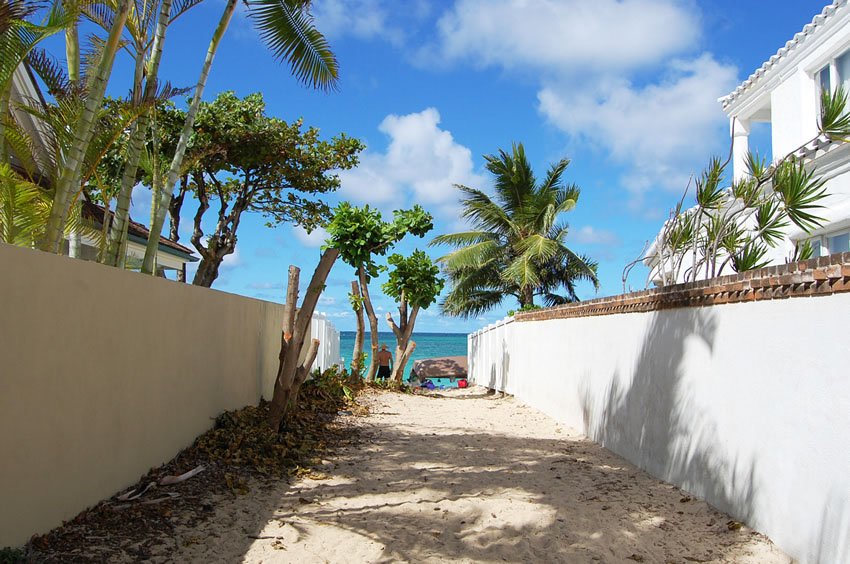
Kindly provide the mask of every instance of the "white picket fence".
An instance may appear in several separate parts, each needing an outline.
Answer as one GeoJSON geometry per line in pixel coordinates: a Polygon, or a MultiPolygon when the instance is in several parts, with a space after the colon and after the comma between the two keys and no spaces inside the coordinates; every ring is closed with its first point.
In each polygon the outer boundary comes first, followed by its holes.
{"type": "Polygon", "coordinates": [[[341,365],[342,362],[340,354],[340,333],[324,313],[314,313],[312,317],[311,330],[311,338],[316,338],[320,340],[319,350],[315,361],[312,368],[323,371],[334,365],[341,365]]]}

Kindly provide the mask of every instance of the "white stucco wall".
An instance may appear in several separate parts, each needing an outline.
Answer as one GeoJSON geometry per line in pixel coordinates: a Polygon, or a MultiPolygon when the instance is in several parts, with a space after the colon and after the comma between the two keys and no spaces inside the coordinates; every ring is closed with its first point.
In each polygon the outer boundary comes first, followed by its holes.
{"type": "Polygon", "coordinates": [[[769,536],[776,544],[803,563],[850,562],[850,379],[847,372],[846,321],[850,306],[850,293],[826,296],[545,321],[515,322],[470,335],[470,376],[475,383],[504,390],[574,428],[660,478],[684,488],[769,536]],[[501,379],[492,377],[500,365],[507,369],[501,379]],[[492,339],[505,343],[504,349],[489,346],[492,339]]]}
{"type": "MultiPolygon", "coordinates": [[[[167,462],[213,424],[213,418],[223,411],[258,403],[260,396],[271,398],[277,367],[284,306],[64,257],[0,244],[0,297],[0,472],[0,547],[21,545],[34,533],[44,533],[89,506],[135,483],[148,469],[167,462]]],[[[329,340],[324,358],[329,360],[339,350],[338,333],[326,319],[313,323],[329,340]]]]}

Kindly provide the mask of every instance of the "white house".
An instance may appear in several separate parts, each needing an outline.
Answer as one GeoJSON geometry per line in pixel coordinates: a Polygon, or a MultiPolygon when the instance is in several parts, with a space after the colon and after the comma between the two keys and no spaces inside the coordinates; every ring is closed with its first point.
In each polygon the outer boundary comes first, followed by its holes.
{"type": "MultiPolygon", "coordinates": [[[[818,120],[820,113],[820,94],[823,89],[835,90],[841,84],[850,93],[850,7],[847,0],[836,0],[829,5],[736,89],[718,100],[729,119],[732,138],[733,178],[737,180],[747,175],[746,154],[751,149],[776,161],[791,153],[803,158],[808,168],[815,167],[817,176],[824,180],[828,196],[824,201],[825,208],[815,213],[825,220],[822,227],[809,234],[792,225],[786,228],[784,241],[770,250],[768,256],[772,264],[783,264],[793,253],[797,243],[809,239],[817,256],[850,251],[850,143],[831,142],[824,137],[818,137],[818,120]],[[771,145],[768,152],[765,147],[750,147],[749,138],[754,123],[767,123],[770,127],[771,145]]],[[[657,260],[652,247],[645,262],[653,271],[651,278],[656,283],[660,283],[657,260]]],[[[676,282],[682,282],[684,267],[676,282]]],[[[720,275],[733,272],[728,267],[720,275]]]]}

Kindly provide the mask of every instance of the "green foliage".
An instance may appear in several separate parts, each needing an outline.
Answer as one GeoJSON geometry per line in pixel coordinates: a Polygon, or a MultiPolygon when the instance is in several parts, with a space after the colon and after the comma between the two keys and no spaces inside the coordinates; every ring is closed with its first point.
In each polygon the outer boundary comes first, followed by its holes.
{"type": "Polygon", "coordinates": [[[441,305],[444,313],[464,317],[474,316],[498,306],[506,296],[514,296],[521,305],[531,304],[537,295],[548,306],[577,300],[575,285],[578,280],[587,280],[597,286],[596,263],[587,257],[578,255],[566,246],[567,224],[559,222],[561,215],[575,207],[580,194],[579,187],[561,181],[569,162],[566,158],[552,165],[542,182],[538,184],[527,158],[522,144],[514,144],[510,153],[500,150],[498,155],[485,155],[486,167],[493,177],[496,194],[494,198],[480,190],[464,186],[456,186],[462,193],[463,216],[472,224],[473,230],[437,236],[431,245],[447,245],[456,249],[439,259],[451,283],[451,289],[441,305]]]}
{"type": "Polygon", "coordinates": [[[13,245],[32,246],[40,240],[43,235],[49,213],[50,199],[38,186],[25,180],[11,169],[7,163],[0,163],[0,241],[13,245]]]}
{"type": "MultiPolygon", "coordinates": [[[[200,104],[188,159],[195,162],[190,168],[190,190],[217,198],[222,205],[260,213],[268,219],[269,227],[287,221],[303,226],[309,231],[325,223],[329,215],[328,205],[314,196],[335,191],[339,186],[339,178],[335,171],[350,169],[357,165],[359,152],[364,148],[361,142],[342,134],[328,141],[320,139],[319,130],[312,127],[304,129],[302,120],[291,123],[265,115],[266,106],[262,94],[254,93],[240,99],[232,91],[219,94],[212,102],[200,104]]],[[[177,140],[183,119],[182,112],[169,110],[167,123],[159,122],[167,143],[177,140]]]]}
{"type": "MultiPolygon", "coordinates": [[[[738,272],[764,266],[770,263],[765,258],[770,250],[782,242],[787,227],[792,224],[809,234],[824,222],[816,213],[827,194],[824,182],[813,167],[797,156],[798,150],[807,150],[809,143],[805,144],[770,166],[758,154],[748,153],[746,162],[750,175],[733,183],[727,191],[720,188],[728,163],[714,157],[696,182],[695,193],[696,205],[689,210],[681,211],[681,204],[673,211],[652,248],[652,255],[640,260],[653,259],[655,272],[664,284],[677,282],[685,265],[684,280],[695,280],[701,272],[707,277],[720,275],[727,264],[738,272]]],[[[850,135],[850,114],[846,111],[847,97],[842,87],[833,92],[823,92],[819,131],[834,141],[845,142],[850,135]]],[[[797,244],[790,260],[812,256],[811,244],[797,244]]]]}
{"type": "Polygon", "coordinates": [[[517,313],[519,313],[538,310],[543,308],[541,306],[534,304],[527,304],[516,310],[508,310],[507,313],[508,316],[513,316],[517,313]]]}
{"type": "Polygon", "coordinates": [[[823,91],[821,97],[821,113],[820,117],[819,130],[833,140],[848,141],[850,138],[850,112],[847,105],[848,97],[842,83],[832,94],[826,90],[823,91]]]}
{"type": "Polygon", "coordinates": [[[394,254],[388,257],[387,262],[392,267],[389,272],[389,279],[382,287],[384,293],[398,301],[406,300],[410,306],[425,309],[435,302],[445,283],[443,279],[439,277],[439,269],[425,252],[417,249],[410,255],[406,257],[399,254],[394,254]]]}
{"type": "Polygon", "coordinates": [[[411,210],[395,210],[392,223],[384,221],[380,212],[368,206],[356,207],[347,202],[342,202],[333,210],[332,217],[326,228],[330,236],[325,247],[337,249],[343,261],[355,268],[363,267],[368,277],[373,278],[377,276],[379,269],[374,257],[385,255],[391,247],[409,233],[421,237],[433,228],[433,217],[420,206],[416,204],[411,210]]]}
{"type": "Polygon", "coordinates": [[[254,21],[262,39],[267,45],[275,58],[289,63],[293,74],[298,80],[314,88],[326,90],[336,88],[339,74],[338,63],[326,40],[313,24],[313,19],[309,11],[310,2],[303,0],[247,0],[250,18],[254,21]]]}

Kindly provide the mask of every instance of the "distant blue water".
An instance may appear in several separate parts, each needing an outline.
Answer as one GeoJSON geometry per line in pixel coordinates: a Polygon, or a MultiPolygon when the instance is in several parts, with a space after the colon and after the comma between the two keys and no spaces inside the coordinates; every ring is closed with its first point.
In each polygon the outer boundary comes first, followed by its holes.
{"type": "MultiPolygon", "coordinates": [[[[405,368],[404,379],[407,382],[414,360],[448,356],[467,356],[467,334],[414,332],[412,340],[416,342],[416,348],[405,368]]],[[[340,353],[347,368],[350,364],[354,345],[355,331],[341,331],[340,344],[340,353]]],[[[379,332],[379,343],[387,345],[387,349],[394,354],[396,343],[394,335],[389,332],[379,332]]],[[[456,382],[452,383],[447,379],[432,379],[435,384],[451,387],[456,387],[456,382]]],[[[368,356],[370,345],[370,339],[367,326],[367,331],[364,341],[364,352],[367,356],[366,362],[368,366],[368,356]]]]}

